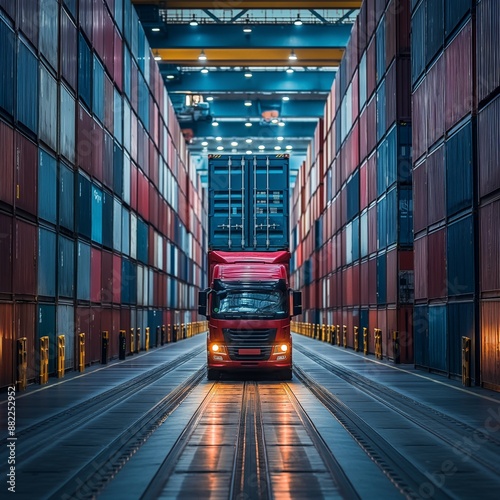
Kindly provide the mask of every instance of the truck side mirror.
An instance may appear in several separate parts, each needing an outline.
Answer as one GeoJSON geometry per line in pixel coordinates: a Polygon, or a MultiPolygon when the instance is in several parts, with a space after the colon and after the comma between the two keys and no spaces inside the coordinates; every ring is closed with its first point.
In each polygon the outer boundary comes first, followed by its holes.
{"type": "Polygon", "coordinates": [[[199,291],[198,296],[198,314],[208,317],[207,312],[207,302],[208,294],[207,290],[202,290],[204,291],[199,291]]]}
{"type": "Polygon", "coordinates": [[[292,291],[293,295],[293,316],[296,316],[302,314],[302,292],[300,291],[292,291]]]}

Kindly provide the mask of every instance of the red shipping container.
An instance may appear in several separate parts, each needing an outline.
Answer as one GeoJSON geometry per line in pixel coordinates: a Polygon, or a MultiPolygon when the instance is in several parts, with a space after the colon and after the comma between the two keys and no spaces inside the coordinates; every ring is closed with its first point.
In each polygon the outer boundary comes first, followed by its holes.
{"type": "Polygon", "coordinates": [[[357,306],[360,302],[360,265],[355,263],[352,267],[352,282],[351,286],[352,292],[352,305],[357,306]]]}
{"type": "Polygon", "coordinates": [[[103,178],[103,158],[104,136],[104,130],[99,123],[94,120],[93,123],[93,128],[91,149],[93,172],[92,172],[95,178],[102,182],[103,178]]]}
{"type": "MultiPolygon", "coordinates": [[[[371,97],[376,87],[376,40],[374,36],[368,45],[367,52],[367,100],[371,97]]],[[[375,132],[372,133],[375,135],[375,132]]]]}
{"type": "Polygon", "coordinates": [[[93,13],[93,34],[92,32],[93,39],[93,45],[95,49],[101,60],[103,59],[104,45],[104,21],[103,17],[104,13],[104,6],[102,0],[94,0],[93,13]]]}
{"type": "Polygon", "coordinates": [[[369,305],[369,292],[370,288],[369,277],[369,268],[368,261],[363,261],[360,265],[360,305],[369,305]]]}
{"type": "Polygon", "coordinates": [[[416,166],[413,172],[413,214],[414,234],[417,234],[427,227],[428,214],[427,195],[427,165],[425,160],[416,166]]]}
{"type": "Polygon", "coordinates": [[[358,55],[359,59],[360,59],[365,49],[366,49],[367,43],[370,37],[368,32],[367,23],[367,1],[362,2],[358,15],[358,55]]]}
{"type": "Polygon", "coordinates": [[[79,106],[77,128],[77,157],[78,165],[84,169],[88,174],[93,175],[92,154],[94,147],[93,132],[94,134],[93,124],[93,120],[90,114],[80,104],[79,106]]]}
{"type": "Polygon", "coordinates": [[[485,206],[481,207],[479,211],[480,229],[480,242],[479,246],[481,278],[480,284],[483,297],[487,296],[500,296],[500,233],[498,227],[498,222],[500,219],[500,201],[497,200],[485,206]]]}
{"type": "Polygon", "coordinates": [[[130,154],[133,161],[137,163],[139,167],[143,167],[138,163],[138,151],[137,147],[138,137],[138,120],[135,112],[131,112],[130,116],[131,116],[131,148],[130,154]]]}
{"type": "Polygon", "coordinates": [[[86,363],[90,364],[101,361],[101,339],[102,337],[101,320],[102,309],[98,306],[97,307],[91,307],[90,313],[89,332],[87,337],[86,335],[86,344],[88,341],[88,349],[86,349],[86,363]]]}
{"type": "MultiPolygon", "coordinates": [[[[106,331],[108,332],[109,339],[111,344],[113,344],[114,331],[113,330],[113,310],[107,307],[101,309],[101,332],[106,331]]],[[[108,359],[111,359],[111,345],[110,345],[108,349],[108,359]]],[[[118,343],[117,339],[115,343],[118,343]]]]}
{"type": "Polygon", "coordinates": [[[14,227],[14,241],[13,264],[13,290],[16,295],[33,297],[37,294],[37,267],[38,245],[38,234],[37,227],[33,224],[25,222],[15,218],[14,227]]]}
{"type": "Polygon", "coordinates": [[[427,79],[424,79],[414,92],[412,96],[412,151],[413,161],[416,162],[426,150],[427,144],[427,102],[428,98],[427,91],[427,79]]]}
{"type": "Polygon", "coordinates": [[[0,183],[0,201],[6,202],[10,205],[14,205],[14,133],[13,129],[2,121],[0,121],[0,179],[3,179],[0,183]]]}
{"type": "Polygon", "coordinates": [[[428,243],[429,249],[432,249],[432,255],[428,260],[428,295],[429,299],[446,297],[448,293],[448,290],[446,278],[446,227],[444,229],[428,234],[428,243]]]}
{"type": "MultiPolygon", "coordinates": [[[[387,310],[384,305],[383,308],[379,308],[377,312],[377,328],[381,330],[382,338],[382,355],[385,359],[388,354],[389,333],[387,330],[387,310]]],[[[373,329],[371,333],[374,340],[374,334],[373,329]]]]}
{"type": "Polygon", "coordinates": [[[415,300],[426,300],[428,295],[428,245],[427,236],[423,236],[414,240],[414,260],[415,270],[414,274],[415,300]]]}
{"type": "Polygon", "coordinates": [[[446,178],[446,171],[444,157],[444,146],[442,145],[427,157],[427,193],[428,215],[428,224],[429,226],[443,219],[446,215],[446,200],[445,196],[446,178]]]}
{"type": "Polygon", "coordinates": [[[378,311],[376,308],[372,308],[369,310],[368,331],[368,342],[369,352],[374,352],[374,348],[375,344],[374,339],[374,329],[378,327],[378,311]]]}
{"type": "Polygon", "coordinates": [[[386,255],[386,272],[387,276],[386,291],[386,300],[387,304],[396,304],[398,297],[397,298],[398,286],[398,252],[396,248],[392,250],[387,252],[386,255]]]}
{"type": "Polygon", "coordinates": [[[371,254],[375,253],[377,250],[377,208],[375,204],[368,209],[368,253],[371,254]]]}
{"type": "Polygon", "coordinates": [[[35,215],[37,214],[37,200],[38,158],[38,149],[36,145],[17,131],[15,134],[16,146],[15,175],[15,203],[16,207],[35,215]]]}
{"type": "Polygon", "coordinates": [[[155,228],[159,229],[159,223],[158,208],[160,196],[156,190],[153,184],[149,183],[149,218],[150,222],[155,228]]]}
{"type": "Polygon", "coordinates": [[[500,335],[500,301],[481,301],[481,344],[480,348],[481,354],[481,382],[484,387],[490,388],[496,390],[500,390],[500,371],[498,359],[498,343],[500,335]]]}
{"type": "MultiPolygon", "coordinates": [[[[16,379],[14,371],[14,354],[15,350],[14,345],[14,305],[10,303],[0,303],[0,351],[2,354],[2,361],[0,364],[0,388],[4,388],[14,383],[16,379]]],[[[29,348],[33,349],[33,346],[29,346],[29,348]]]]}
{"type": "Polygon", "coordinates": [[[64,9],[61,9],[60,35],[61,39],[60,46],[60,54],[61,76],[71,88],[75,91],[77,87],[78,75],[77,77],[78,65],[77,59],[78,51],[78,32],[74,23],[64,9]]]}
{"type": "Polygon", "coordinates": [[[472,61],[472,21],[469,21],[457,36],[445,50],[446,72],[445,114],[446,118],[446,129],[448,130],[456,124],[468,113],[472,112],[474,95],[473,88],[472,61]]]}
{"type": "Polygon", "coordinates": [[[360,152],[359,154],[361,162],[366,158],[368,151],[367,123],[368,115],[366,106],[362,111],[360,116],[359,123],[360,132],[359,133],[359,144],[360,152]]]}
{"type": "Polygon", "coordinates": [[[0,294],[5,294],[9,296],[9,299],[13,291],[13,285],[12,280],[13,274],[12,270],[13,266],[13,248],[12,246],[13,238],[12,234],[13,230],[13,217],[0,213],[0,262],[2,262],[2,272],[0,272],[0,294]]]}
{"type": "Polygon", "coordinates": [[[368,176],[367,163],[366,161],[359,167],[360,191],[360,212],[368,206],[368,176]]]}
{"type": "Polygon", "coordinates": [[[132,209],[137,210],[138,185],[138,170],[135,163],[131,162],[130,168],[131,174],[131,180],[130,187],[131,185],[130,203],[132,209]]]}
{"type": "Polygon", "coordinates": [[[103,14],[103,61],[106,68],[108,72],[112,79],[114,78],[114,26],[113,19],[106,9],[104,9],[103,14]]]}
{"type": "Polygon", "coordinates": [[[114,116],[114,86],[112,80],[105,74],[104,81],[104,90],[105,94],[104,105],[104,125],[108,131],[113,132],[114,116]]]}
{"type": "Polygon", "coordinates": [[[114,45],[113,60],[114,68],[113,72],[114,76],[114,81],[119,90],[122,91],[123,89],[123,42],[118,30],[115,25],[114,30],[114,45]]]}
{"type": "Polygon", "coordinates": [[[376,132],[376,95],[375,94],[371,100],[368,103],[366,111],[367,115],[367,149],[369,155],[376,146],[377,141],[376,132]]]}
{"type": "Polygon", "coordinates": [[[91,252],[91,301],[97,303],[101,303],[101,294],[102,288],[101,283],[102,275],[102,271],[101,250],[92,247],[91,252]]]}
{"type": "Polygon", "coordinates": [[[104,304],[111,304],[113,297],[113,256],[111,252],[105,251],[103,250],[101,254],[101,288],[102,286],[101,299],[97,302],[101,302],[104,304]]]}
{"type": "Polygon", "coordinates": [[[445,79],[443,76],[445,72],[445,57],[442,55],[429,70],[426,76],[427,82],[427,146],[429,148],[439,139],[444,135],[445,129],[445,125],[444,121],[445,115],[445,79]]]}
{"type": "Polygon", "coordinates": [[[377,262],[376,258],[373,258],[368,261],[368,289],[369,287],[368,295],[369,305],[377,305],[377,262]]]}

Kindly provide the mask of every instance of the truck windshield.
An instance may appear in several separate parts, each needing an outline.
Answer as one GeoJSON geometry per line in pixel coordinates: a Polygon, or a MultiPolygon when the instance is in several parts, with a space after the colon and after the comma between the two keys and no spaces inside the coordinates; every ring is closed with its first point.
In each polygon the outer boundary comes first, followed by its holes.
{"type": "Polygon", "coordinates": [[[280,290],[259,290],[228,288],[230,289],[220,290],[213,294],[212,299],[212,313],[215,318],[249,318],[253,317],[258,318],[285,318],[288,314],[288,302],[286,293],[280,290]]]}

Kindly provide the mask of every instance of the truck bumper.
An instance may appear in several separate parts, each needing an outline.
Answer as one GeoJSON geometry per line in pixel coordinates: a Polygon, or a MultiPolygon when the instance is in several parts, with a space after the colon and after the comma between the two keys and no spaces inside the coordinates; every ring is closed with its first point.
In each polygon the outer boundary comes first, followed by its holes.
{"type": "Polygon", "coordinates": [[[211,354],[208,358],[208,368],[220,371],[230,372],[257,371],[272,371],[283,370],[292,368],[292,358],[287,356],[287,360],[274,361],[276,360],[256,361],[241,361],[225,360],[223,361],[211,359],[211,354]]]}

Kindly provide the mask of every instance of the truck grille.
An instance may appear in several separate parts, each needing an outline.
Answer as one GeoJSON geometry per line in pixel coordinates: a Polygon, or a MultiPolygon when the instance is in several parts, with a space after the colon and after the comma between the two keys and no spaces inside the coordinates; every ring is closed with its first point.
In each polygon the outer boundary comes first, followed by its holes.
{"type": "Polygon", "coordinates": [[[222,329],[230,358],[236,361],[256,361],[269,359],[276,334],[276,329],[261,329],[257,330],[233,329],[222,329]],[[260,354],[240,354],[239,349],[260,349],[260,354]]]}

